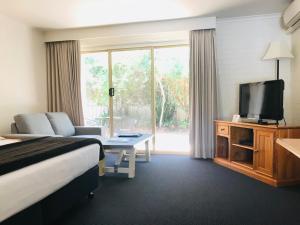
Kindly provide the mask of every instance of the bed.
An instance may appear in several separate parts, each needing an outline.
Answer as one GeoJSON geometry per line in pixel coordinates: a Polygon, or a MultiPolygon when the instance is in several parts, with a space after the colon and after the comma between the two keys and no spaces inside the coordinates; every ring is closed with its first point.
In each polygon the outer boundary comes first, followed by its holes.
{"type": "Polygon", "coordinates": [[[98,164],[104,157],[101,141],[95,139],[77,138],[42,137],[24,141],[13,139],[15,140],[0,139],[0,223],[4,225],[13,224],[35,224],[40,225],[49,224],[59,217],[62,213],[68,209],[80,198],[87,195],[97,188],[98,184],[98,164]]]}

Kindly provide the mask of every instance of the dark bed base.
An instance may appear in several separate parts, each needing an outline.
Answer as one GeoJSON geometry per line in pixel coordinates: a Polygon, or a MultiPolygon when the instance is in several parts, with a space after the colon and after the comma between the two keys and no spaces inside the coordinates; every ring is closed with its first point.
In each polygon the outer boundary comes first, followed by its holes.
{"type": "Polygon", "coordinates": [[[37,203],[22,211],[8,219],[2,222],[1,225],[47,225],[53,222],[66,211],[69,209],[77,202],[85,196],[87,196],[94,190],[98,187],[98,183],[99,177],[98,172],[99,170],[97,165],[91,169],[65,186],[49,196],[37,203]]]}

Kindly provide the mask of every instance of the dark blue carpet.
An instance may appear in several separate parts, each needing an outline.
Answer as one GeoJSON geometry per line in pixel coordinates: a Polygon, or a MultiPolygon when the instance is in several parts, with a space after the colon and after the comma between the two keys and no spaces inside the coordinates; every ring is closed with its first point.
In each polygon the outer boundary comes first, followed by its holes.
{"type": "Polygon", "coordinates": [[[300,225],[300,187],[284,188],[275,188],[215,164],[208,160],[196,160],[180,156],[152,156],[152,163],[137,163],[136,176],[132,181],[123,176],[108,176],[103,178],[102,185],[95,193],[95,197],[92,201],[85,199],[54,225],[295,225],[300,225]]]}

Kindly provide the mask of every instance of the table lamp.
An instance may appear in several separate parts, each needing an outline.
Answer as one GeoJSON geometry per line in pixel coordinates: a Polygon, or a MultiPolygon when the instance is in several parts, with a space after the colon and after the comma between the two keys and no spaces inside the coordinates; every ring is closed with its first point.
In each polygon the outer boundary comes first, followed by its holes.
{"type": "Polygon", "coordinates": [[[278,81],[279,79],[279,60],[282,59],[287,59],[292,58],[294,57],[291,52],[289,48],[286,43],[282,42],[274,41],[275,42],[271,42],[263,59],[266,60],[276,60],[277,66],[277,73],[276,75],[278,81]]]}

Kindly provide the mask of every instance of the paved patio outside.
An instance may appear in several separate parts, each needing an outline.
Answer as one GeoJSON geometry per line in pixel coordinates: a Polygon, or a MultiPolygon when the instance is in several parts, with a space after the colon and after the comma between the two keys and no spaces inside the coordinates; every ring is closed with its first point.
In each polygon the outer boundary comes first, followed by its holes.
{"type": "Polygon", "coordinates": [[[156,139],[156,151],[171,152],[185,153],[189,153],[190,149],[189,142],[189,135],[188,133],[178,132],[180,133],[175,132],[171,132],[165,133],[167,132],[158,132],[157,131],[155,141],[156,139]]]}

